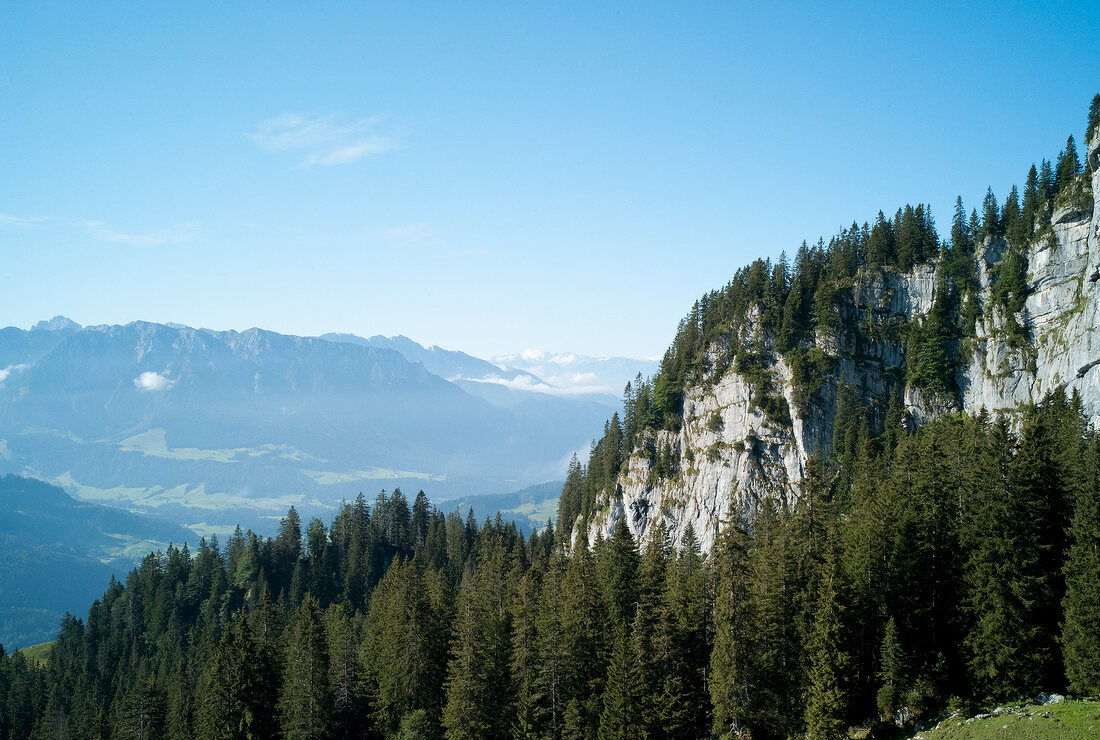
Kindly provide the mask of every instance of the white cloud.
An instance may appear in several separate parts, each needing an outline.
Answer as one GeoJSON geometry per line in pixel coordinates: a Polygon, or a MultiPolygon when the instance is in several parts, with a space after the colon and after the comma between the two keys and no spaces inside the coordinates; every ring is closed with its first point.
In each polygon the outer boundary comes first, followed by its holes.
{"type": "Polygon", "coordinates": [[[300,152],[303,156],[301,166],[348,164],[368,156],[379,154],[391,150],[397,145],[392,137],[374,132],[380,117],[371,117],[343,122],[335,114],[316,118],[309,118],[294,114],[283,114],[257,123],[255,132],[247,134],[258,146],[269,151],[300,152]]]}
{"type": "Polygon", "coordinates": [[[148,247],[159,246],[187,241],[193,237],[196,231],[195,225],[189,224],[178,224],[166,229],[145,233],[127,233],[118,231],[111,228],[99,221],[86,221],[82,223],[87,231],[100,240],[125,244],[133,246],[148,247]]]}
{"type": "Polygon", "coordinates": [[[22,371],[30,366],[26,364],[12,364],[0,370],[0,384],[7,380],[10,375],[15,372],[22,371]]]}
{"type": "MultiPolygon", "coordinates": [[[[511,379],[492,376],[481,378],[457,378],[464,381],[499,385],[514,390],[532,392],[555,396],[577,396],[596,393],[603,394],[612,392],[606,386],[592,383],[572,382],[568,375],[561,378],[570,384],[566,385],[553,385],[547,382],[537,382],[529,375],[521,375],[511,379]]],[[[589,379],[589,374],[575,376],[579,379],[589,379]]],[[[591,375],[591,379],[595,379],[595,375],[591,375]]]]}
{"type": "Polygon", "coordinates": [[[169,378],[155,372],[145,371],[132,381],[138,390],[145,392],[154,392],[169,389],[176,385],[178,381],[169,378]]]}

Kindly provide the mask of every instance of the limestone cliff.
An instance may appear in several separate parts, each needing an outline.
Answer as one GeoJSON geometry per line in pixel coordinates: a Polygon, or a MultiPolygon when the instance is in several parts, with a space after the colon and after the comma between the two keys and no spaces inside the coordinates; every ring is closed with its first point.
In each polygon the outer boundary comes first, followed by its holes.
{"type": "MultiPolygon", "coordinates": [[[[758,384],[718,362],[708,362],[703,381],[685,387],[680,431],[646,431],[646,443],[668,449],[675,462],[672,475],[655,475],[652,457],[637,449],[628,457],[614,487],[601,491],[588,526],[589,540],[608,536],[623,516],[636,539],[644,543],[656,523],[662,520],[677,543],[690,523],[704,550],[709,550],[732,501],[735,511],[749,515],[764,496],[793,502],[810,454],[830,450],[839,388],[853,385],[880,421],[898,377],[905,378],[906,349],[904,327],[925,321],[936,298],[940,261],[901,271],[862,269],[837,302],[838,329],[817,333],[813,343],[828,360],[828,368],[808,399],[796,389],[788,363],[780,353],[771,353],[770,386],[785,399],[791,418],[770,419],[761,408],[758,384]]],[[[1004,239],[987,237],[977,248],[977,321],[973,333],[956,344],[955,393],[932,392],[910,384],[903,397],[912,425],[954,410],[1013,412],[1059,386],[1078,391],[1092,423],[1100,424],[1100,199],[1091,196],[1100,193],[1100,135],[1096,135],[1088,149],[1091,177],[1081,176],[1081,193],[1056,202],[1049,228],[1042,229],[1027,249],[1027,299],[1014,321],[1026,330],[1023,339],[1007,330],[1010,320],[992,297],[994,274],[1007,252],[1004,239]]],[[[769,351],[775,339],[759,320],[758,309],[750,309],[735,339],[769,351]]],[[[709,349],[708,361],[727,349],[720,342],[709,349]]]]}

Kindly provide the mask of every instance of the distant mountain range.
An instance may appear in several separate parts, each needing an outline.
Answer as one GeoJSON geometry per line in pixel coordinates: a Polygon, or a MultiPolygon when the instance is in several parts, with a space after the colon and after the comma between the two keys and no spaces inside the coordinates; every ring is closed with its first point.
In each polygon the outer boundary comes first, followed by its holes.
{"type": "Polygon", "coordinates": [[[208,534],[240,524],[269,532],[291,504],[326,519],[339,500],[399,486],[411,494],[423,488],[434,501],[506,492],[560,477],[567,459],[597,436],[617,401],[616,395],[559,392],[550,382],[521,367],[503,368],[461,352],[423,347],[405,337],[295,337],[262,330],[218,331],[144,322],[87,328],[58,316],[27,331],[11,327],[0,330],[0,471],[31,475],[61,485],[75,495],[137,511],[154,512],[208,534]]]}

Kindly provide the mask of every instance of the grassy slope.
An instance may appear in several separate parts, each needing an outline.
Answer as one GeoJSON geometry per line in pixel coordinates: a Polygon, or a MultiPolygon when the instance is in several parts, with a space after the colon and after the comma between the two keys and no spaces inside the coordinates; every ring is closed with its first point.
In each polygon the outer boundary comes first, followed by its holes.
{"type": "Polygon", "coordinates": [[[47,665],[55,642],[51,641],[23,648],[18,651],[27,661],[47,665]]]}
{"type": "Polygon", "coordinates": [[[999,715],[967,720],[955,718],[942,721],[937,727],[914,734],[912,740],[986,740],[1012,738],[1020,738],[1026,740],[1069,740],[1075,738],[1100,738],[1100,701],[1068,701],[1043,707],[1034,704],[1017,707],[1008,707],[1009,711],[999,715]]]}

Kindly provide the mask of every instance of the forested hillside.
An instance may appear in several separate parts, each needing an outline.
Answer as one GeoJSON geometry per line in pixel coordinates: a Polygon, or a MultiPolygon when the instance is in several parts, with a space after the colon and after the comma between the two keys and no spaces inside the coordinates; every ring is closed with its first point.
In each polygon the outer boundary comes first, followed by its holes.
{"type": "Polygon", "coordinates": [[[165,547],[170,542],[198,541],[196,533],[161,519],[74,500],[60,489],[32,479],[0,475],[0,594],[0,642],[11,650],[53,639],[62,616],[68,611],[84,612],[88,604],[100,594],[113,573],[121,578],[152,549],[165,547]]]}
{"type": "Polygon", "coordinates": [[[559,529],[567,535],[583,520],[589,524],[590,545],[598,531],[606,538],[621,517],[641,540],[659,523],[679,541],[689,521],[708,550],[732,498],[741,517],[752,517],[765,498],[789,505],[797,498],[810,457],[844,453],[851,439],[834,439],[834,429],[855,409],[867,407],[871,433],[880,434],[892,423],[918,424],[962,410],[975,417],[984,409],[1013,415],[1060,388],[1077,392],[1092,423],[1100,416],[1100,269],[1100,214],[1093,193],[1100,185],[1100,97],[1095,96],[1087,116],[1087,156],[1083,164],[1072,134],[1056,157],[1029,168],[1021,191],[1013,184],[1001,202],[989,188],[980,208],[968,210],[958,198],[946,236],[940,236],[929,205],[908,205],[863,223],[854,222],[828,241],[800,245],[793,259],[758,259],[696,302],[682,322],[657,374],[626,385],[623,416],[612,416],[586,464],[575,464],[561,499],[559,529]]]}
{"type": "Polygon", "coordinates": [[[303,527],[292,509],[273,540],[239,532],[227,540],[150,555],[123,583],[113,583],[84,619],[66,617],[47,667],[28,665],[19,654],[4,657],[0,677],[0,737],[287,737],[701,737],[750,732],[752,737],[839,737],[848,725],[895,715],[926,716],[951,702],[1012,698],[1041,690],[1100,693],[1100,438],[1088,428],[1076,399],[1057,394],[1026,414],[1019,436],[1000,418],[952,416],[909,434],[899,424],[872,438],[867,416],[858,414],[836,432],[852,442],[834,462],[810,467],[798,505],[789,511],[766,503],[752,522],[729,521],[709,558],[702,555],[690,531],[679,550],[658,534],[640,551],[624,524],[590,550],[584,537],[568,556],[551,528],[523,540],[512,526],[432,511],[422,494],[410,505],[400,492],[346,505],[328,525],[316,518],[303,527]]]}

